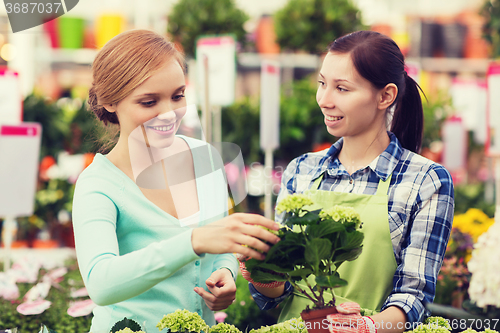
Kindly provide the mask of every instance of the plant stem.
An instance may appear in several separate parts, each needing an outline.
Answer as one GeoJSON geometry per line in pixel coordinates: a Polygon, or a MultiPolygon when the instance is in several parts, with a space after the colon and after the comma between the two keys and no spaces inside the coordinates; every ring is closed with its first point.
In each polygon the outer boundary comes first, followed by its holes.
{"type": "MultiPolygon", "coordinates": [[[[295,282],[289,280],[289,281],[296,290],[297,290],[311,300],[311,303],[312,301],[314,305],[315,304],[317,303],[317,300],[316,300],[312,297],[303,289],[298,286],[298,284],[294,283],[295,282]]],[[[315,294],[313,293],[312,293],[313,295],[315,294]]],[[[312,289],[311,290],[312,292],[312,289]]]]}

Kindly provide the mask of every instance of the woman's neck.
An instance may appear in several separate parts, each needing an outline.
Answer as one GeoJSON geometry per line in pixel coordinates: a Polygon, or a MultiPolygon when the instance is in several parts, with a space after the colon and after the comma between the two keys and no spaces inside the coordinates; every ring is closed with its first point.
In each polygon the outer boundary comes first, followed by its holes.
{"type": "Polygon", "coordinates": [[[386,149],[390,142],[389,134],[384,130],[374,135],[367,135],[363,137],[343,137],[343,145],[338,157],[343,166],[344,166],[349,174],[352,174],[358,170],[365,168],[367,166],[386,149]]]}

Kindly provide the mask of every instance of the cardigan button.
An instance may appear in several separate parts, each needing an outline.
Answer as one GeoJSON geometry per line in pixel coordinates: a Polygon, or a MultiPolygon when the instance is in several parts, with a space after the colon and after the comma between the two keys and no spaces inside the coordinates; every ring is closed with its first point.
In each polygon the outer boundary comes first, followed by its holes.
{"type": "Polygon", "coordinates": [[[200,265],[200,261],[195,261],[195,265],[198,266],[200,265]]]}

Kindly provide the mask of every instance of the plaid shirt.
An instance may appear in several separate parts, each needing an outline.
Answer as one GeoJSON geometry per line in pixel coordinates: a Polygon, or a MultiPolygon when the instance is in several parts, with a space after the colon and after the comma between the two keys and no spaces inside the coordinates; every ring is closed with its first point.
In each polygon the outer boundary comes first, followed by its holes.
{"type": "MultiPolygon", "coordinates": [[[[384,181],[392,174],[388,195],[388,217],[391,236],[397,267],[393,280],[393,290],[383,305],[382,310],[390,306],[399,306],[407,315],[407,320],[412,323],[422,321],[427,314],[424,304],[433,302],[438,273],[441,267],[451,230],[454,211],[454,194],[452,178],[445,168],[421,156],[403,148],[394,134],[389,132],[391,142],[384,152],[380,155],[365,168],[361,169],[350,175],[337,158],[343,143],[342,137],[328,149],[315,153],[307,153],[293,160],[286,169],[282,177],[281,188],[278,201],[288,194],[301,193],[310,188],[314,180],[326,171],[318,189],[322,190],[375,195],[380,178],[384,181]]],[[[268,298],[261,294],[250,284],[250,290],[260,309],[270,309],[286,298],[294,289],[287,284],[285,294],[277,299],[268,298]]],[[[276,221],[281,222],[281,216],[276,216],[276,221]]]]}

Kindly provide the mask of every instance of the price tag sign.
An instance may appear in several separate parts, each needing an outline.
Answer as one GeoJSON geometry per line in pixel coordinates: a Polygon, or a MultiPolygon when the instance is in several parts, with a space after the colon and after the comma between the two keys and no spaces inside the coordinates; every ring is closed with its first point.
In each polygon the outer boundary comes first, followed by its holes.
{"type": "Polygon", "coordinates": [[[490,63],[487,74],[487,113],[487,123],[488,133],[487,152],[490,155],[500,155],[500,79],[500,63],[490,63]]]}
{"type": "Polygon", "coordinates": [[[5,67],[0,67],[0,124],[5,123],[16,124],[22,122],[22,95],[18,73],[5,67]]]}
{"type": "Polygon", "coordinates": [[[263,150],[273,150],[279,148],[279,130],[280,92],[280,67],[278,62],[269,60],[262,60],[261,69],[261,88],[260,121],[260,145],[263,150]]]}
{"type": "Polygon", "coordinates": [[[467,162],[467,133],[462,118],[456,116],[452,116],[444,122],[442,130],[443,142],[443,158],[442,163],[451,173],[454,183],[460,183],[464,178],[467,162]]]}
{"type": "Polygon", "coordinates": [[[197,40],[196,49],[197,74],[198,92],[200,92],[200,101],[204,102],[205,80],[205,72],[203,66],[203,60],[205,56],[208,57],[208,69],[209,105],[226,106],[234,104],[235,94],[236,70],[236,42],[234,37],[228,35],[220,36],[202,37],[197,40]]]}
{"type": "Polygon", "coordinates": [[[41,126],[37,123],[22,123],[18,125],[0,125],[0,156],[2,156],[0,166],[0,217],[10,216],[14,217],[23,216],[29,216],[33,214],[37,179],[39,154],[41,139],[41,126]]]}

